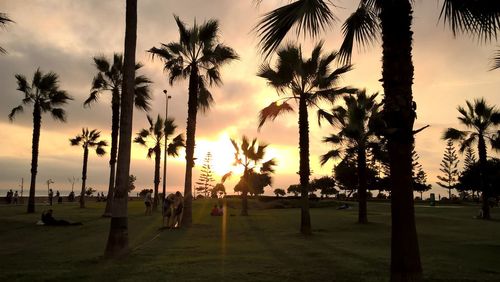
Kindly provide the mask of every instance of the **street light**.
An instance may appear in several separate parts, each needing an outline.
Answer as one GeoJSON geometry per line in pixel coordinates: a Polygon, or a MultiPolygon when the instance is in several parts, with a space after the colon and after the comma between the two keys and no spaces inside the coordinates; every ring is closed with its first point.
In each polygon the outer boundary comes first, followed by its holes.
{"type": "MultiPolygon", "coordinates": [[[[165,133],[164,150],[164,157],[163,176],[163,200],[165,199],[166,195],[166,180],[167,160],[167,137],[165,133]]],[[[165,93],[166,98],[165,117],[165,121],[167,120],[168,116],[168,101],[173,97],[169,95],[167,95],[167,90],[163,90],[164,95],[165,93]]],[[[166,132],[165,128],[164,127],[164,132],[166,132]]]]}

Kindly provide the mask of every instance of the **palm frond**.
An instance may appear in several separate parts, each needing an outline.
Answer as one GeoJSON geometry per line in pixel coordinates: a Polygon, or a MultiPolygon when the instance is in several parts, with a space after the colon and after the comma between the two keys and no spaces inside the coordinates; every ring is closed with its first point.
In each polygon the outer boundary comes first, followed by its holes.
{"type": "Polygon", "coordinates": [[[52,108],[51,111],[51,115],[53,119],[58,120],[64,122],[66,122],[66,113],[64,109],[60,108],[52,108]]]}
{"type": "Polygon", "coordinates": [[[496,51],[492,59],[491,58],[492,66],[489,71],[494,70],[500,68],[500,49],[496,51]]]}
{"type": "Polygon", "coordinates": [[[440,19],[443,19],[444,23],[450,26],[454,35],[460,32],[467,33],[482,40],[487,41],[497,38],[497,34],[500,29],[500,1],[475,1],[453,0],[444,0],[440,15],[440,19]]]}
{"type": "Polygon", "coordinates": [[[24,110],[23,106],[21,105],[18,106],[12,109],[10,114],[8,115],[9,121],[11,121],[12,122],[17,114],[22,113],[24,110]]]}
{"type": "Polygon", "coordinates": [[[325,165],[328,161],[332,159],[336,159],[341,157],[340,151],[338,150],[330,150],[325,154],[320,156],[320,162],[321,166],[325,165]]]}
{"type": "Polygon", "coordinates": [[[277,48],[291,29],[295,26],[298,36],[302,32],[313,37],[318,36],[320,32],[324,30],[335,22],[336,18],[328,6],[331,2],[327,0],[299,0],[274,10],[264,15],[255,28],[257,34],[260,39],[260,48],[263,54],[267,57],[277,48]]]}
{"type": "Polygon", "coordinates": [[[261,110],[259,114],[259,122],[258,129],[259,129],[263,126],[266,121],[270,119],[273,121],[280,115],[289,112],[293,112],[293,109],[288,103],[284,102],[278,105],[277,101],[273,102],[269,105],[261,110]]]}
{"type": "Polygon", "coordinates": [[[204,79],[203,80],[200,76],[199,82],[198,101],[198,110],[202,113],[206,113],[212,107],[215,102],[211,93],[206,87],[204,79]]]}
{"type": "Polygon", "coordinates": [[[339,58],[341,62],[347,63],[351,62],[353,47],[355,42],[364,48],[368,47],[377,41],[380,31],[379,20],[377,12],[374,10],[372,5],[361,3],[357,10],[347,18],[345,22],[342,26],[342,31],[344,38],[343,42],[339,51],[339,58]]]}
{"type": "Polygon", "coordinates": [[[452,128],[448,128],[444,133],[442,137],[443,140],[449,140],[447,139],[454,140],[463,140],[467,134],[468,133],[452,128]]]}

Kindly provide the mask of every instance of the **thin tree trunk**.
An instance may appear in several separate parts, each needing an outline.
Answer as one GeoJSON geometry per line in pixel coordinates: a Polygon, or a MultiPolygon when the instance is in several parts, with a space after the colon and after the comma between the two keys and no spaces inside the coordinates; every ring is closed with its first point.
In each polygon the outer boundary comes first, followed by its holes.
{"type": "Polygon", "coordinates": [[[357,161],[358,161],[357,165],[358,169],[358,200],[359,204],[358,217],[358,223],[364,224],[368,222],[367,217],[367,188],[366,165],[366,152],[364,146],[360,146],[358,149],[358,157],[357,161]]]}
{"type": "Polygon", "coordinates": [[[309,158],[309,136],[307,104],[303,93],[299,100],[299,150],[300,160],[299,169],[301,192],[301,219],[300,232],[305,235],[309,235],[312,234],[309,207],[308,191],[310,171],[309,158]]]}
{"type": "Polygon", "coordinates": [[[120,257],[129,254],[128,225],[128,191],[131,149],[133,108],[135,80],[135,59],[137,32],[137,0],[126,0],[126,17],[125,40],[122,94],[120,125],[120,133],[118,155],[116,185],[115,194],[113,198],[112,211],[109,234],[105,251],[105,257],[120,257]]]}
{"type": "Polygon", "coordinates": [[[107,200],[105,210],[103,216],[106,217],[110,217],[114,191],[115,185],[116,159],[118,148],[118,138],[120,118],[120,99],[118,90],[113,90],[112,107],[112,122],[111,141],[110,158],[109,162],[110,168],[110,174],[108,187],[107,200]]]}
{"type": "Polygon", "coordinates": [[[388,136],[388,148],[390,160],[392,233],[391,238],[391,281],[422,281],[422,270],[415,221],[412,182],[412,162],[411,155],[414,140],[412,131],[415,117],[415,107],[412,99],[413,67],[411,54],[412,50],[412,9],[410,0],[401,0],[399,1],[382,1],[382,7],[380,15],[382,30],[383,65],[382,78],[385,95],[384,118],[388,127],[393,133],[388,136]]]}
{"type": "Polygon", "coordinates": [[[241,195],[242,199],[242,206],[241,215],[244,216],[248,216],[248,194],[247,196],[248,192],[247,191],[243,191],[241,195]]]}
{"type": "Polygon", "coordinates": [[[41,115],[40,106],[38,102],[34,103],[33,120],[33,125],[32,146],[32,150],[31,173],[31,179],[30,186],[28,203],[27,212],[30,213],[35,213],[35,192],[37,171],[38,161],[39,148],[39,144],[41,124],[41,115]]]}
{"type": "Polygon", "coordinates": [[[192,171],[194,164],[195,135],[196,127],[196,121],[198,101],[198,78],[198,68],[194,63],[191,68],[189,83],[188,111],[186,135],[186,169],[185,176],[184,199],[184,209],[182,223],[184,227],[190,227],[192,223],[192,171]]]}
{"type": "Polygon", "coordinates": [[[161,149],[159,144],[154,148],[155,156],[155,160],[154,181],[154,189],[153,210],[157,212],[158,204],[158,192],[160,180],[160,173],[161,153],[161,149]]]}
{"type": "Polygon", "coordinates": [[[87,173],[88,153],[88,149],[87,145],[84,145],[83,165],[82,172],[82,184],[80,198],[80,208],[85,208],[85,195],[86,183],[87,173]]]}
{"type": "Polygon", "coordinates": [[[490,208],[488,203],[488,199],[490,195],[489,186],[486,180],[486,173],[487,157],[486,144],[482,132],[479,132],[478,149],[479,160],[480,176],[480,185],[482,192],[482,218],[487,220],[491,218],[490,212],[490,208]]]}

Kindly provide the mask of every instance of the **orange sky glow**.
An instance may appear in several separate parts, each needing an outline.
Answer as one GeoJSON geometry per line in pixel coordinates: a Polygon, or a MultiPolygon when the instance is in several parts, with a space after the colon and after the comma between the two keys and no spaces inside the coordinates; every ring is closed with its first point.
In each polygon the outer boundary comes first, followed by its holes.
{"type": "MultiPolygon", "coordinates": [[[[60,75],[61,88],[68,91],[75,99],[67,107],[68,123],[54,122],[48,115],[43,116],[40,148],[37,193],[44,194],[46,179],[53,178],[55,190],[68,191],[72,188],[67,178],[81,177],[81,148],[69,146],[68,139],[79,133],[82,127],[97,128],[104,138],[110,141],[111,116],[110,100],[106,95],[90,109],[82,107],[82,103],[88,97],[92,79],[96,71],[92,63],[92,57],[98,55],[110,57],[123,49],[124,21],[124,1],[72,0],[65,1],[47,0],[5,0],[0,2],[0,11],[8,14],[16,23],[0,31],[0,45],[9,52],[0,56],[0,133],[0,189],[19,189],[19,183],[24,177],[26,195],[29,187],[32,124],[30,107],[10,124],[6,115],[21,102],[21,95],[16,89],[15,74],[20,73],[30,78],[38,66],[44,71],[54,71],[60,75]]],[[[211,152],[213,156],[212,166],[217,182],[227,171],[235,171],[225,187],[231,194],[242,170],[233,166],[234,151],[229,138],[240,140],[243,134],[269,144],[267,159],[275,158],[278,163],[272,188],[266,188],[266,194],[271,194],[275,188],[285,188],[298,182],[298,118],[296,113],[287,114],[257,130],[258,111],[277,98],[275,91],[266,85],[265,81],[255,75],[262,60],[257,48],[258,39],[252,29],[262,14],[287,2],[279,0],[269,0],[256,7],[251,0],[203,0],[169,1],[139,0],[137,59],[145,65],[141,72],[153,80],[151,116],[164,115],[165,101],[163,89],[167,89],[172,98],[169,103],[169,116],[174,117],[178,126],[177,133],[185,133],[187,109],[187,81],[170,86],[160,60],[153,60],[144,50],[179,39],[172,14],[176,14],[189,25],[195,19],[200,22],[213,17],[220,21],[221,41],[236,50],[241,59],[222,68],[223,86],[211,90],[217,104],[207,113],[198,115],[195,156],[196,160],[193,182],[197,181],[206,153],[211,152]]],[[[414,36],[414,48],[415,80],[413,90],[418,116],[415,127],[431,126],[417,135],[416,148],[434,193],[447,194],[435,184],[445,144],[440,138],[446,127],[458,127],[456,106],[465,104],[465,100],[483,97],[491,104],[500,105],[500,71],[488,71],[490,59],[497,48],[497,42],[482,43],[463,35],[457,38],[439,20],[440,1],[415,1],[414,36]]],[[[348,73],[338,84],[366,89],[370,93],[383,91],[379,80],[381,76],[381,49],[376,45],[365,50],[361,49],[353,55],[354,70],[348,73]]],[[[311,162],[312,178],[331,174],[333,163],[320,167],[318,157],[329,149],[320,140],[334,130],[328,126],[318,127],[315,111],[310,111],[311,162]]],[[[137,176],[137,190],[153,187],[153,161],[146,158],[146,150],[135,143],[132,147],[131,173],[137,176]]],[[[338,7],[334,9],[340,21],[322,36],[327,51],[338,49],[341,43],[340,28],[342,22],[356,7],[358,0],[334,1],[338,7]]],[[[89,159],[88,185],[102,192],[107,189],[109,155],[100,158],[93,154],[89,159]]],[[[182,151],[179,157],[168,159],[167,192],[183,191],[185,155],[182,151]]],[[[134,110],[134,133],[147,126],[146,113],[134,110]]],[[[317,39],[301,38],[297,40],[302,44],[307,55],[317,39]]],[[[490,151],[491,156],[499,155],[490,151]]],[[[294,35],[287,40],[295,40],[294,35]]]]}

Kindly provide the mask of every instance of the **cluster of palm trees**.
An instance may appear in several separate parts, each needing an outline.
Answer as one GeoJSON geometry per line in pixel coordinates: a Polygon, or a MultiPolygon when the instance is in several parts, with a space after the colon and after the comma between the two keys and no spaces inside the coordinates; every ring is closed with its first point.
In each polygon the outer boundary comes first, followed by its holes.
{"type": "MultiPolygon", "coordinates": [[[[300,183],[303,202],[301,213],[301,233],[312,233],[307,198],[310,170],[309,161],[308,110],[322,101],[331,103],[344,94],[358,94],[345,100],[346,107],[337,107],[330,113],[321,110],[320,116],[333,124],[341,123],[344,127],[340,132],[325,139],[329,143],[343,143],[354,144],[357,152],[359,175],[362,179],[364,151],[373,135],[369,125],[376,125],[379,134],[386,138],[390,164],[392,228],[391,245],[391,281],[421,281],[422,273],[413,206],[412,175],[412,152],[414,144],[416,108],[412,95],[413,72],[412,51],[412,25],[414,0],[361,0],[358,8],[342,26],[344,40],[338,53],[323,54],[321,42],[314,48],[310,58],[304,60],[300,45],[289,44],[280,48],[282,40],[296,26],[298,33],[306,32],[316,37],[336,19],[328,0],[296,0],[265,15],[255,28],[261,40],[261,52],[270,59],[275,52],[277,57],[274,69],[268,62],[263,64],[257,75],[268,81],[281,97],[260,112],[259,128],[267,121],[294,109],[288,102],[294,100],[298,103],[300,166],[300,183]],[[337,78],[351,69],[350,63],[354,44],[374,43],[378,37],[382,40],[382,82],[384,89],[383,108],[374,102],[375,96],[369,96],[354,88],[336,86],[337,78]],[[352,118],[360,107],[368,109],[363,117],[352,118]],[[344,64],[332,71],[331,64],[336,59],[344,64]]],[[[189,29],[176,15],[175,19],[179,30],[179,40],[149,49],[151,55],[162,60],[171,84],[181,79],[189,79],[186,139],[185,209],[183,223],[188,227],[192,222],[192,175],[197,113],[207,111],[213,102],[208,86],[221,85],[220,67],[238,58],[234,50],[218,42],[219,27],[217,20],[210,20],[200,25],[195,24],[189,29]]],[[[114,84],[122,89],[119,105],[119,116],[112,117],[120,122],[115,128],[119,135],[116,172],[110,230],[106,252],[107,257],[128,253],[127,190],[129,174],[134,99],[137,85],[135,56],[137,35],[137,0],[127,0],[123,77],[115,81],[105,76],[111,67],[96,60],[100,72],[94,80],[95,91],[88,100],[103,90],[111,90],[114,84]]],[[[461,32],[487,40],[495,38],[500,27],[500,4],[496,1],[480,0],[476,1],[444,0],[440,16],[451,28],[454,34],[461,32]]],[[[23,76],[18,76],[18,87],[26,96],[22,103],[34,103],[33,156],[37,155],[41,113],[50,111],[54,118],[64,120],[64,110],[58,107],[72,98],[57,87],[57,76],[51,73],[44,75],[38,70],[30,87],[23,76]]],[[[480,158],[486,159],[484,136],[478,134],[480,158]]],[[[36,158],[32,160],[32,187],[36,174],[36,158]]],[[[471,142],[465,135],[454,132],[453,138],[471,142]]],[[[324,155],[323,161],[339,155],[337,150],[324,155]]],[[[360,207],[360,222],[366,221],[365,209],[360,207]]],[[[10,117],[22,110],[21,106],[14,109],[10,117]]],[[[116,163],[111,156],[110,167],[116,163]]],[[[147,108],[147,98],[142,106],[147,108]]]]}
{"type": "MultiPolygon", "coordinates": [[[[411,154],[413,147],[415,132],[413,128],[416,112],[416,106],[412,96],[412,88],[414,68],[412,58],[412,48],[413,34],[412,29],[413,7],[417,2],[409,0],[360,0],[358,8],[342,25],[344,40],[340,49],[340,56],[346,62],[350,62],[354,44],[368,45],[377,42],[379,37],[382,47],[382,82],[384,89],[384,106],[382,111],[390,163],[390,172],[392,185],[391,200],[392,225],[391,248],[391,281],[418,281],[422,279],[422,272],[415,221],[413,203],[411,154]]],[[[295,27],[298,34],[305,31],[314,37],[319,35],[322,30],[334,23],[336,18],[331,9],[333,5],[329,0],[297,0],[266,14],[258,24],[256,29],[261,39],[261,51],[268,56],[274,52],[291,29],[295,27]]],[[[486,41],[495,39],[500,28],[500,2],[485,0],[472,1],[454,0],[443,0],[440,16],[444,23],[449,25],[454,34],[464,33],[486,41]]],[[[500,61],[497,55],[496,64],[500,61]]]]}

